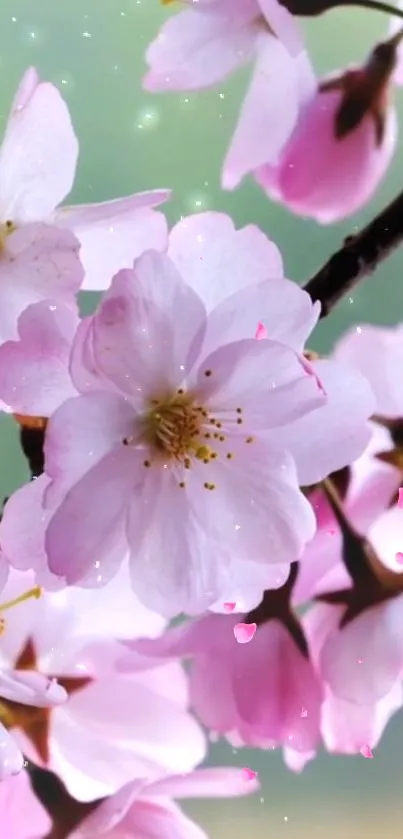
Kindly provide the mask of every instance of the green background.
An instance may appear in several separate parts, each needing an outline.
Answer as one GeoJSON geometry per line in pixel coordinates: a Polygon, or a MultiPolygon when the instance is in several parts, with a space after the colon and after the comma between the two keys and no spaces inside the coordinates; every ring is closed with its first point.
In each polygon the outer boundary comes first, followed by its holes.
{"type": "MultiPolygon", "coordinates": [[[[212,209],[230,212],[238,226],[254,221],[276,241],[284,254],[287,276],[301,282],[307,279],[341,242],[345,234],[366,222],[402,185],[402,149],[400,145],[386,182],[363,213],[342,224],[327,228],[291,215],[271,204],[251,181],[234,193],[220,193],[219,170],[248,78],[248,71],[206,93],[152,95],[141,91],[140,82],[144,68],[143,51],[168,13],[156,0],[70,0],[65,4],[52,0],[0,0],[0,122],[4,125],[12,96],[22,72],[33,63],[44,77],[59,85],[68,102],[81,146],[80,162],[72,202],[97,201],[156,187],[172,187],[175,195],[166,210],[171,223],[197,210],[212,209]]],[[[355,837],[401,839],[403,810],[402,779],[403,717],[397,717],[389,728],[373,760],[321,756],[299,776],[294,776],[284,768],[280,753],[237,752],[223,744],[213,747],[212,761],[249,766],[259,772],[263,790],[254,798],[235,801],[205,802],[189,807],[214,839],[269,836],[278,839],[355,837]]],[[[305,26],[309,45],[317,69],[322,73],[361,59],[388,25],[384,16],[366,10],[336,11],[305,26]]],[[[357,321],[396,323],[403,309],[402,256],[398,252],[317,330],[315,348],[325,352],[345,327],[357,321]]],[[[11,420],[2,418],[0,440],[0,491],[7,494],[25,478],[25,467],[11,420]]],[[[402,107],[402,98],[397,90],[397,100],[402,107]]]]}

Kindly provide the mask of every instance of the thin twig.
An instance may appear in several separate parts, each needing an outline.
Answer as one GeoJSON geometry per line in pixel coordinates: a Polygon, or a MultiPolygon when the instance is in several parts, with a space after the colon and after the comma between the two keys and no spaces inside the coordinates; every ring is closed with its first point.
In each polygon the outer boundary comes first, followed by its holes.
{"type": "Polygon", "coordinates": [[[403,192],[359,233],[348,237],[342,246],[304,287],[314,301],[320,301],[322,306],[321,318],[327,316],[340,299],[352,289],[360,280],[374,271],[382,261],[403,242],[403,192]]]}

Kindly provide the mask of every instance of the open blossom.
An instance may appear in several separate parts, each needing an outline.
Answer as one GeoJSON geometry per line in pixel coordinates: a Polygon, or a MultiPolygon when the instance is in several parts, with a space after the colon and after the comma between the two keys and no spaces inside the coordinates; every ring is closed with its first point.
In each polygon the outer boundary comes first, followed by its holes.
{"type": "Polygon", "coordinates": [[[0,785],[0,809],[2,816],[2,828],[3,836],[9,839],[38,839],[48,835],[52,826],[48,813],[37,798],[31,786],[29,776],[26,771],[21,771],[18,775],[4,779],[0,785]]]}
{"type": "Polygon", "coordinates": [[[396,45],[391,42],[377,46],[365,65],[320,81],[302,111],[293,132],[274,167],[268,155],[266,164],[255,171],[256,179],[269,195],[300,215],[312,217],[322,223],[332,223],[355,212],[366,203],[375,191],[386,172],[395,150],[397,138],[397,120],[395,111],[390,102],[390,80],[396,60],[396,45]]]}
{"type": "Polygon", "coordinates": [[[206,834],[180,810],[172,798],[210,798],[233,797],[254,793],[258,787],[258,781],[244,781],[242,770],[233,768],[212,768],[210,769],[199,769],[186,775],[167,776],[151,783],[145,780],[134,780],[118,791],[115,795],[101,803],[80,825],[78,829],[71,835],[70,839],[95,839],[100,836],[110,839],[125,839],[130,836],[140,836],[145,839],[206,839],[206,834]]]}
{"type": "MultiPolygon", "coordinates": [[[[29,228],[24,235],[24,226],[42,222],[64,228],[58,232],[59,242],[69,244],[68,230],[74,231],[81,244],[80,256],[85,270],[85,287],[94,289],[106,287],[112,274],[120,268],[131,264],[134,258],[149,248],[163,249],[166,245],[166,223],[162,214],[152,209],[167,199],[170,194],[165,190],[143,193],[104,203],[57,208],[72,189],[78,156],[78,142],[73,129],[68,109],[58,90],[49,83],[40,81],[36,69],[30,68],[23,76],[14,99],[0,152],[0,241],[7,257],[8,245],[8,234],[16,228],[19,233],[19,243],[25,244],[29,228]]],[[[30,268],[35,286],[35,253],[27,251],[26,257],[31,256],[30,268]]],[[[36,302],[35,290],[26,304],[36,302]]],[[[50,287],[45,297],[53,298],[50,287]]],[[[58,247],[58,241],[54,238],[54,247],[58,247]]],[[[57,292],[57,275],[54,286],[57,292]]]]}
{"type": "MultiPolygon", "coordinates": [[[[226,735],[233,744],[267,748],[284,745],[304,753],[316,747],[320,737],[319,727],[322,692],[320,683],[306,651],[302,651],[289,631],[280,620],[274,618],[260,625],[250,643],[246,645],[237,643],[234,637],[234,629],[239,620],[239,616],[210,615],[168,631],[163,637],[150,641],[141,639],[127,645],[136,653],[141,652],[148,656],[156,656],[157,660],[173,657],[190,656],[192,660],[190,683],[192,706],[205,726],[217,733],[226,735]]],[[[120,665],[130,671],[130,655],[120,665]]]]}
{"type": "Polygon", "coordinates": [[[208,212],[179,222],[170,235],[169,258],[149,253],[137,262],[133,272],[120,272],[93,318],[84,319],[74,341],[71,369],[74,385],[83,395],[71,401],[71,378],[58,378],[51,406],[45,381],[55,360],[67,358],[65,313],[35,306],[21,318],[19,341],[5,345],[1,354],[5,370],[0,376],[0,394],[14,399],[15,409],[29,413],[61,406],[50,420],[46,442],[46,475],[41,484],[44,510],[40,516],[28,514],[30,493],[36,508],[40,484],[19,490],[6,507],[2,539],[11,563],[27,569],[27,556],[43,569],[47,552],[51,571],[72,583],[104,583],[115,573],[124,554],[130,550],[133,585],[140,598],[165,614],[196,611],[236,596],[246,580],[248,594],[240,608],[250,608],[258,602],[264,589],[283,584],[291,554],[293,561],[312,534],[312,510],[297,489],[297,482],[311,484],[361,452],[369,434],[366,421],[372,410],[372,397],[365,380],[347,367],[324,361],[309,363],[299,354],[319,315],[306,293],[282,277],[281,257],[273,244],[253,225],[237,232],[228,217],[208,212]],[[262,318],[268,339],[255,340],[256,330],[262,318]],[[311,439],[315,440],[316,459],[309,456],[311,439]],[[41,317],[47,340],[44,358],[41,317]],[[46,532],[46,545],[38,531],[39,523],[46,532]],[[26,379],[20,380],[21,365],[26,365],[26,379]],[[66,527],[73,541],[65,540],[66,527]],[[80,515],[85,504],[89,516],[80,515]]]}
{"type": "Polygon", "coordinates": [[[194,3],[190,1],[187,8],[171,18],[164,24],[155,40],[148,48],[146,58],[149,69],[144,80],[144,87],[151,91],[192,90],[208,87],[225,79],[239,67],[250,61],[254,61],[254,72],[224,165],[223,182],[225,188],[234,188],[247,173],[268,162],[275,163],[284,144],[295,126],[300,109],[314,89],[314,78],[296,21],[278,0],[204,0],[194,3]]]}
{"type": "MultiPolygon", "coordinates": [[[[112,584],[97,592],[71,589],[45,595],[37,600],[27,600],[6,613],[6,628],[0,639],[0,718],[26,757],[34,763],[57,773],[71,794],[79,800],[88,801],[114,792],[134,777],[156,777],[167,772],[188,772],[203,758],[205,749],[204,737],[197,724],[187,712],[187,681],[179,667],[158,666],[145,672],[139,662],[138,671],[127,678],[117,670],[116,661],[123,653],[115,639],[121,636],[132,637],[144,631],[151,635],[161,630],[163,623],[159,617],[148,612],[137,603],[124,576],[119,576],[112,584]],[[68,699],[63,706],[44,710],[61,698],[68,699]],[[38,707],[24,708],[22,702],[38,707]]],[[[28,586],[32,576],[13,571],[5,590],[8,596],[17,595],[28,586]]]]}

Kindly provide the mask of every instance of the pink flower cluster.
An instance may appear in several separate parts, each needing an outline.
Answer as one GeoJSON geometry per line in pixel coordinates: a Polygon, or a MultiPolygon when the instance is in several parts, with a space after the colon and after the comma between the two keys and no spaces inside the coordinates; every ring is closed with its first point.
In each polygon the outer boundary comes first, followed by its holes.
{"type": "MultiPolygon", "coordinates": [[[[321,306],[285,275],[278,247],[253,223],[238,230],[229,216],[213,211],[181,219],[170,231],[160,207],[170,196],[165,189],[86,206],[61,206],[73,185],[79,146],[66,105],[57,89],[29,68],[16,92],[0,152],[0,409],[37,435],[43,466],[5,501],[0,523],[0,801],[4,836],[16,839],[46,836],[58,816],[37,796],[36,773],[52,773],[76,817],[68,821],[69,838],[203,839],[204,834],[177,806],[175,798],[243,795],[257,790],[256,772],[246,768],[205,768],[206,732],[238,747],[282,748],[287,766],[299,772],[321,746],[332,752],[371,756],[391,715],[402,706],[403,648],[403,492],[398,492],[403,461],[402,327],[386,330],[364,325],[341,338],[330,359],[318,358],[308,348],[321,306]],[[81,318],[78,293],[84,289],[101,291],[94,313],[81,318]]],[[[250,58],[256,66],[223,171],[223,185],[232,189],[250,171],[268,193],[295,211],[328,223],[358,209],[372,194],[391,159],[396,135],[394,113],[388,103],[389,82],[399,69],[399,32],[375,49],[365,65],[317,84],[294,17],[276,0],[185,0],[188,7],[169,19],[148,51],[147,89],[187,90],[215,84],[250,58]]]]}

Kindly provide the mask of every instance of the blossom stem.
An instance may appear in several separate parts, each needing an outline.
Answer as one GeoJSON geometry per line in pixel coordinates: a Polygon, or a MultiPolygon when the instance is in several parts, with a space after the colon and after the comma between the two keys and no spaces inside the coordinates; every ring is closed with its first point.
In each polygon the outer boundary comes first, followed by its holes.
{"type": "Polygon", "coordinates": [[[331,9],[346,6],[363,8],[388,14],[389,15],[403,18],[403,10],[382,0],[281,0],[281,4],[285,6],[293,15],[300,17],[308,17],[317,16],[326,12],[331,9]]]}
{"type": "Polygon", "coordinates": [[[4,603],[0,604],[0,614],[5,611],[28,600],[29,599],[34,598],[38,599],[42,594],[42,590],[40,586],[36,586],[19,596],[15,598],[4,603]]]}
{"type": "Polygon", "coordinates": [[[304,287],[313,300],[321,303],[321,318],[326,317],[337,303],[363,278],[372,273],[403,241],[403,192],[401,192],[380,214],[358,233],[347,237],[339,250],[335,252],[325,264],[307,283],[304,287]]]}

